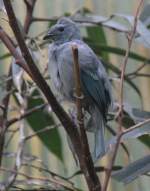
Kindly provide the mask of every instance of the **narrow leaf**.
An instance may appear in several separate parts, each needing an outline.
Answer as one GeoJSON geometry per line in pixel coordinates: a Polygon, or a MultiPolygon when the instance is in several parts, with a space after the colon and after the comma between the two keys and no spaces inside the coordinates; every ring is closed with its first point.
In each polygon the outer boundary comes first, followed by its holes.
{"type": "MultiPolygon", "coordinates": [[[[140,43],[142,43],[145,47],[150,48],[150,32],[146,26],[139,20],[138,20],[136,28],[137,35],[135,36],[135,40],[140,43]]],[[[124,19],[132,26],[130,27],[134,27],[134,18],[135,20],[134,16],[122,14],[115,14],[114,16],[123,18],[124,19]]]]}
{"type": "MultiPolygon", "coordinates": [[[[61,138],[59,132],[57,128],[53,128],[45,132],[43,132],[37,135],[48,149],[61,160],[63,160],[62,153],[62,145],[61,138]]],[[[43,111],[38,111],[27,117],[27,120],[31,127],[35,132],[45,128],[45,127],[54,125],[54,121],[50,114],[46,111],[41,110],[43,111]]],[[[32,95],[33,96],[29,98],[28,105],[28,109],[30,109],[40,105],[44,103],[43,99],[40,97],[40,93],[36,90],[35,90],[32,95]]]]}
{"type": "MultiPolygon", "coordinates": [[[[99,53],[100,52],[108,52],[112,54],[115,54],[121,56],[125,56],[126,52],[126,50],[116,47],[109,46],[104,44],[100,44],[94,43],[90,40],[92,39],[87,38],[83,39],[88,43],[91,48],[92,46],[92,48],[98,55],[99,53]]],[[[144,62],[147,64],[150,64],[150,59],[134,52],[130,51],[129,54],[129,58],[133,59],[137,61],[144,62]]]]}
{"type": "Polygon", "coordinates": [[[132,163],[131,163],[127,166],[120,170],[116,172],[113,172],[112,175],[113,178],[120,182],[124,182],[122,183],[127,184],[131,182],[140,176],[149,172],[150,170],[150,155],[146,156],[145,157],[138,160],[132,163]]]}

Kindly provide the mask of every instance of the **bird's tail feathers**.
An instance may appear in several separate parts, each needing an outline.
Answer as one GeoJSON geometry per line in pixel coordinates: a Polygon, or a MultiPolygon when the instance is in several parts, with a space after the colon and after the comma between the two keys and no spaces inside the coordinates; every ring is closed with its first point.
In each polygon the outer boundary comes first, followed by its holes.
{"type": "Polygon", "coordinates": [[[103,156],[104,156],[106,148],[105,150],[105,141],[104,137],[105,123],[106,123],[103,117],[99,111],[97,107],[93,107],[91,114],[92,115],[91,118],[92,116],[92,121],[91,125],[93,126],[94,140],[94,152],[92,153],[93,161],[95,162],[103,156]]]}

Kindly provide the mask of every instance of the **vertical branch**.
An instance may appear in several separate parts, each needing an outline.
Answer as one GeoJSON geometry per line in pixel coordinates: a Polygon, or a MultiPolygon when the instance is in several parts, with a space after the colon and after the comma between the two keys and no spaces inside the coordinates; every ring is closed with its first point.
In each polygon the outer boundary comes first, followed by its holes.
{"type": "Polygon", "coordinates": [[[82,135],[82,128],[85,132],[84,127],[84,117],[82,107],[82,101],[84,97],[83,92],[82,94],[81,84],[80,75],[80,71],[78,57],[78,48],[75,44],[73,47],[72,45],[72,50],[74,62],[74,71],[75,87],[75,95],[76,99],[77,113],[77,117],[79,125],[81,137],[82,135]]]}
{"type": "Polygon", "coordinates": [[[122,64],[121,75],[120,92],[119,108],[118,119],[119,124],[118,129],[118,136],[116,144],[114,150],[112,154],[112,157],[108,166],[105,177],[103,188],[102,190],[105,191],[107,191],[107,189],[111,174],[113,165],[115,161],[117,154],[117,153],[120,143],[122,135],[122,127],[123,109],[123,90],[124,84],[125,72],[127,64],[130,51],[134,37],[136,33],[137,23],[138,25],[138,19],[142,5],[143,5],[144,0],[140,0],[140,1],[135,14],[133,28],[131,32],[128,37],[128,45],[126,53],[122,64]]]}
{"type": "MultiPolygon", "coordinates": [[[[8,178],[8,180],[5,185],[4,188],[5,191],[9,190],[15,181],[19,172],[20,169],[22,165],[23,160],[23,156],[25,143],[25,137],[24,133],[25,127],[25,123],[24,119],[19,122],[19,136],[18,147],[16,153],[15,163],[13,168],[15,171],[15,173],[11,173],[11,174],[8,178]]],[[[26,100],[24,99],[22,99],[21,107],[20,116],[24,114],[26,106],[26,100]]]]}
{"type": "Polygon", "coordinates": [[[7,123],[8,106],[9,105],[10,93],[7,92],[10,92],[12,85],[11,70],[11,65],[10,67],[8,77],[9,79],[6,86],[6,95],[2,101],[3,111],[3,113],[1,117],[0,118],[0,165],[1,167],[3,152],[5,140],[5,135],[7,127],[6,123],[7,123]]]}
{"type": "Polygon", "coordinates": [[[120,95],[119,106],[120,104],[119,113],[119,119],[118,117],[119,123],[119,131],[122,131],[122,125],[123,109],[123,90],[124,84],[125,72],[129,56],[130,51],[134,37],[136,33],[136,29],[138,21],[139,13],[140,15],[140,10],[143,4],[144,0],[140,0],[140,2],[137,8],[135,15],[134,21],[133,28],[131,32],[130,34],[129,32],[128,39],[128,45],[127,49],[123,62],[121,72],[121,77],[120,81],[121,79],[120,88],[120,95]]]}
{"type": "Polygon", "coordinates": [[[90,189],[90,191],[100,191],[101,189],[101,185],[95,170],[91,155],[90,153],[89,146],[86,133],[84,126],[84,117],[82,107],[82,100],[84,97],[82,93],[80,76],[80,72],[78,56],[78,48],[75,44],[74,46],[73,44],[72,49],[74,64],[74,69],[75,87],[76,104],[77,108],[77,117],[79,128],[79,134],[81,142],[81,146],[83,154],[82,158],[83,162],[83,171],[88,185],[90,189]]]}

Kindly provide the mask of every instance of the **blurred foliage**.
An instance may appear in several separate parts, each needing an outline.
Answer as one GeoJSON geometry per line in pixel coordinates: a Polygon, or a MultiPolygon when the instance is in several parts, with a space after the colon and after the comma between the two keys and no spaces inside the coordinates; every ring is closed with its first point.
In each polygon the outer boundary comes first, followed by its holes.
{"type": "MultiPolygon", "coordinates": [[[[134,23],[134,17],[130,15],[120,14],[115,14],[110,18],[98,15],[95,15],[87,9],[81,9],[71,17],[81,24],[84,30],[82,36],[84,40],[94,51],[105,66],[107,71],[111,71],[112,78],[111,80],[113,85],[117,79],[118,82],[122,70],[118,66],[111,62],[110,55],[114,55],[118,57],[124,57],[126,53],[126,49],[119,46],[113,46],[109,44],[108,37],[108,31],[106,32],[105,28],[113,31],[125,34],[130,31],[134,23]]],[[[45,147],[65,165],[66,164],[67,154],[64,158],[65,152],[63,146],[64,142],[62,134],[56,124],[57,120],[52,116],[52,111],[48,111],[47,106],[34,112],[26,117],[26,121],[36,135],[42,142],[45,147]],[[40,131],[47,128],[49,126],[48,130],[41,132],[40,131]]],[[[150,161],[149,156],[144,157],[140,155],[140,159],[134,161],[120,170],[120,166],[116,169],[119,171],[114,173],[113,176],[116,180],[128,183],[132,181],[139,176],[149,172],[149,167],[150,161]]],[[[138,63],[145,63],[142,69],[150,64],[150,58],[143,55],[142,52],[132,49],[129,53],[129,58],[132,62],[134,66],[133,75],[129,75],[126,72],[125,79],[125,84],[128,84],[130,88],[134,90],[138,96],[142,101],[142,94],[139,83],[137,83],[138,75],[142,70],[137,71],[139,67],[138,63]]],[[[143,10],[140,17],[140,21],[137,27],[137,32],[134,39],[134,43],[146,48],[149,50],[150,46],[150,33],[149,28],[150,24],[149,3],[143,10]]],[[[150,111],[143,111],[139,105],[135,108],[130,104],[124,103],[123,122],[123,128],[127,129],[145,120],[150,118],[150,111]]],[[[26,112],[41,105],[45,104],[45,101],[37,87],[28,80],[24,75],[20,77],[24,79],[19,78],[19,82],[23,80],[25,84],[30,84],[32,91],[30,89],[30,93],[28,96],[28,88],[20,92],[22,97],[27,94],[27,105],[26,112]]],[[[138,140],[143,143],[143,149],[150,148],[150,138],[149,136],[150,122],[145,125],[140,126],[126,135],[121,139],[126,143],[129,139],[138,140]]],[[[46,47],[45,43],[39,38],[41,37],[32,37],[37,42],[38,46],[33,48],[39,56],[43,55],[46,47]]],[[[115,128],[118,124],[114,119],[116,115],[117,111],[108,113],[111,117],[110,124],[115,133],[115,128]]],[[[14,107],[17,107],[16,111],[21,107],[17,99],[16,93],[18,88],[14,84],[12,91],[16,100],[14,107]]],[[[11,55],[5,52],[0,55],[0,60],[3,64],[11,55]]],[[[107,143],[108,147],[116,142],[116,136],[113,136],[107,143]]],[[[1,79],[1,87],[6,85],[7,77],[5,80],[1,79]]],[[[56,22],[55,18],[53,21],[49,22],[48,27],[51,27],[56,22]]],[[[146,79],[150,78],[149,73],[142,73],[146,79]]],[[[79,175],[83,174],[80,171],[76,171],[73,176],[79,175]]],[[[12,77],[13,78],[20,76],[16,72],[12,77]]],[[[46,62],[46,56],[44,55],[42,61],[46,62]]],[[[129,154],[131,149],[126,144],[129,154]]],[[[45,29],[44,27],[42,35],[44,34],[45,29]]],[[[67,16],[72,14],[66,13],[67,16]]],[[[128,89],[124,89],[127,93],[128,89]]],[[[30,35],[27,36],[30,40],[30,35]]],[[[11,116],[11,109],[9,113],[11,116]]],[[[2,102],[3,96],[0,101],[2,102]]],[[[22,87],[19,87],[20,91],[22,87]]],[[[6,15],[2,17],[6,17],[6,15]]]]}

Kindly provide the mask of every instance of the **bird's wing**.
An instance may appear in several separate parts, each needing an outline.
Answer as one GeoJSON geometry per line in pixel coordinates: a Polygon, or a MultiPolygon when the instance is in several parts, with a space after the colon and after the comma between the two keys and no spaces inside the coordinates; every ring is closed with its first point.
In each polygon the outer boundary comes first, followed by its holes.
{"type": "Polygon", "coordinates": [[[103,78],[101,78],[95,74],[94,75],[94,71],[86,71],[82,69],[81,70],[81,81],[83,86],[83,90],[85,94],[90,95],[90,96],[96,105],[99,109],[104,118],[105,119],[106,119],[106,115],[110,102],[109,91],[108,93],[104,85],[104,83],[105,83],[103,78]]]}
{"type": "Polygon", "coordinates": [[[94,53],[86,44],[81,44],[83,45],[78,47],[79,51],[79,59],[81,74],[81,81],[83,85],[84,92],[88,94],[93,100],[98,107],[102,115],[106,118],[106,114],[109,106],[111,103],[111,94],[110,89],[111,89],[109,81],[106,73],[104,68],[102,64],[94,53]]]}

